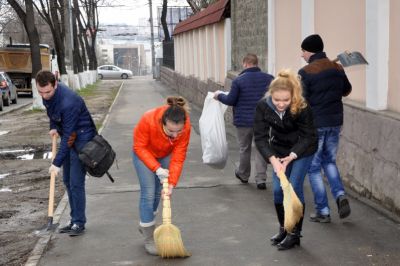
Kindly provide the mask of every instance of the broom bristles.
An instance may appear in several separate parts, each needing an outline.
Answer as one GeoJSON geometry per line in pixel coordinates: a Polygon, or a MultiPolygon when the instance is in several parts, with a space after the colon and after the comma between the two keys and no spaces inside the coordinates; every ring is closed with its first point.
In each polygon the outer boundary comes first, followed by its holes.
{"type": "Polygon", "coordinates": [[[154,234],[154,238],[155,242],[159,255],[163,258],[188,257],[192,255],[188,252],[186,250],[183,243],[180,231],[177,227],[172,224],[163,224],[156,228],[154,234]]]}
{"type": "Polygon", "coordinates": [[[303,206],[292,186],[288,181],[284,173],[280,173],[279,176],[281,182],[281,186],[283,191],[284,197],[283,203],[284,207],[284,227],[287,232],[292,232],[295,226],[300,220],[303,215],[303,206]]]}
{"type": "Polygon", "coordinates": [[[187,257],[191,255],[184,247],[180,231],[177,227],[171,224],[171,216],[170,199],[168,195],[168,180],[164,180],[163,185],[163,190],[165,194],[163,198],[163,213],[162,211],[163,224],[156,228],[154,232],[154,239],[155,243],[158,253],[162,258],[166,258],[187,257]]]}

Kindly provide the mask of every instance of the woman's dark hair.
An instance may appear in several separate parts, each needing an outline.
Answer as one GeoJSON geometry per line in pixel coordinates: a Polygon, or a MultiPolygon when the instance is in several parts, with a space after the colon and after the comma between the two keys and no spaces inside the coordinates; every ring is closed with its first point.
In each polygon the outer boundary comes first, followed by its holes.
{"type": "Polygon", "coordinates": [[[52,72],[48,71],[39,71],[36,76],[36,83],[40,85],[38,86],[44,87],[48,85],[50,83],[54,88],[56,80],[55,76],[52,72]]]}
{"type": "Polygon", "coordinates": [[[171,121],[177,124],[184,124],[186,120],[187,114],[189,110],[189,108],[187,102],[183,97],[177,96],[171,96],[166,99],[167,103],[169,106],[164,113],[162,117],[162,123],[165,125],[167,121],[171,121]]]}

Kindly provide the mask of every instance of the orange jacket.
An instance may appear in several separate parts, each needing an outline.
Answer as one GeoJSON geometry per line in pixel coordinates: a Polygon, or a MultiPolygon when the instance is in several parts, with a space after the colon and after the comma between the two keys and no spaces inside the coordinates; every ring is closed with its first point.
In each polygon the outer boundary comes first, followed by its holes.
{"type": "Polygon", "coordinates": [[[133,150],[139,158],[151,171],[155,172],[161,165],[157,160],[171,154],[169,169],[169,184],[176,186],[180,176],[185,158],[190,137],[191,126],[189,116],[187,117],[183,131],[179,136],[172,140],[164,133],[162,125],[162,115],[169,106],[165,105],[148,111],[144,114],[136,126],[133,131],[133,150]]]}

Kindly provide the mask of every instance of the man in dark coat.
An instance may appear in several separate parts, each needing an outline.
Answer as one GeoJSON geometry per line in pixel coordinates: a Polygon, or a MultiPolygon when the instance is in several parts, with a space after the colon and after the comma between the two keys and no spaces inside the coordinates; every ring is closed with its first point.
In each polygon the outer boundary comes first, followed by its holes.
{"type": "Polygon", "coordinates": [[[55,75],[48,71],[40,71],[36,77],[36,85],[39,93],[43,99],[43,103],[47,110],[47,114],[50,120],[50,129],[49,133],[51,137],[56,136],[61,136],[60,148],[49,169],[49,173],[54,172],[58,175],[60,171],[61,166],[63,166],[63,180],[68,196],[70,208],[70,214],[71,218],[69,224],[59,230],[60,233],[66,233],[72,236],[77,236],[84,233],[86,220],[85,209],[86,204],[85,187],[85,181],[86,171],[78,156],[78,151],[97,134],[95,126],[83,99],[73,91],[61,83],[57,81],[55,75]]]}
{"type": "Polygon", "coordinates": [[[348,199],[346,198],[342,180],[336,162],[336,158],[341,128],[343,124],[343,108],[342,97],[349,95],[352,89],[352,87],[344,71],[342,66],[330,60],[323,51],[324,45],[320,35],[314,34],[304,39],[301,45],[302,51],[302,56],[308,64],[298,71],[302,79],[304,96],[311,106],[319,138],[318,150],[315,154],[308,173],[309,178],[314,197],[316,212],[310,215],[310,221],[330,223],[330,209],[328,205],[328,201],[321,171],[323,169],[329,183],[332,194],[337,204],[340,218],[344,218],[350,215],[350,208],[348,199]]]}
{"type": "MultiPolygon", "coordinates": [[[[243,183],[247,183],[251,173],[251,152],[253,137],[254,116],[257,103],[265,94],[271,81],[273,80],[273,76],[266,73],[262,72],[258,66],[258,59],[256,55],[248,53],[243,60],[243,70],[233,82],[229,94],[225,94],[216,92],[214,98],[225,104],[233,107],[233,123],[237,130],[237,137],[239,145],[240,158],[239,165],[235,171],[235,176],[243,183]]],[[[255,154],[255,162],[256,172],[255,179],[258,189],[266,189],[266,174],[267,166],[266,161],[256,149],[255,154]]]]}

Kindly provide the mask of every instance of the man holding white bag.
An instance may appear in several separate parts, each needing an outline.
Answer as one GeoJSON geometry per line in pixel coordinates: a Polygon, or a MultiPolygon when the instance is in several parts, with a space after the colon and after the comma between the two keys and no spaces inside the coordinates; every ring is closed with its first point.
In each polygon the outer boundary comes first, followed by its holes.
{"type": "MultiPolygon", "coordinates": [[[[235,171],[235,176],[243,183],[247,183],[251,173],[251,150],[253,139],[253,130],[255,110],[257,103],[265,94],[271,81],[274,77],[266,73],[262,72],[258,66],[258,59],[256,55],[249,53],[243,59],[243,67],[244,69],[232,83],[230,91],[227,95],[218,91],[214,93],[214,98],[222,103],[233,107],[233,123],[237,130],[237,138],[239,145],[239,150],[240,154],[239,165],[235,171]]],[[[266,178],[267,164],[265,159],[261,157],[260,153],[256,149],[255,160],[256,173],[255,178],[258,189],[266,189],[266,178]]]]}

